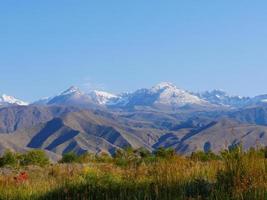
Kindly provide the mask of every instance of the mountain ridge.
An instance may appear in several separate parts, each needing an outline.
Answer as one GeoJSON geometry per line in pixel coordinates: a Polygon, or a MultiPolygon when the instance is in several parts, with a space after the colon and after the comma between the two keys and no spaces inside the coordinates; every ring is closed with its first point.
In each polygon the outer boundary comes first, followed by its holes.
{"type": "Polygon", "coordinates": [[[158,109],[163,107],[175,110],[178,108],[190,106],[194,107],[198,106],[207,108],[208,107],[215,107],[222,106],[220,107],[238,108],[267,103],[267,94],[264,94],[253,97],[244,97],[236,95],[228,95],[225,91],[219,90],[206,91],[199,93],[190,92],[180,88],[169,82],[162,82],[149,88],[145,88],[139,89],[133,92],[115,94],[99,90],[94,90],[88,93],[83,92],[77,87],[73,86],[68,89],[57,96],[41,99],[33,103],[37,105],[71,105],[91,106],[95,106],[125,109],[131,109],[137,107],[149,107],[158,109]]]}
{"type": "MultiPolygon", "coordinates": [[[[267,94],[258,95],[254,97],[244,97],[236,95],[228,95],[225,91],[219,90],[203,91],[205,92],[196,93],[181,89],[169,82],[162,82],[149,88],[145,88],[139,89],[133,92],[115,94],[99,90],[94,90],[88,93],[81,91],[77,86],[72,86],[66,90],[55,96],[43,98],[32,103],[34,105],[72,105],[84,107],[96,107],[98,106],[102,107],[126,109],[132,109],[138,107],[147,107],[159,109],[164,109],[175,110],[178,108],[191,106],[194,107],[198,106],[201,107],[217,107],[242,108],[255,105],[262,105],[267,104],[267,94]]],[[[19,100],[11,96],[4,96],[0,97],[0,106],[24,105],[28,105],[29,103],[19,100]]]]}

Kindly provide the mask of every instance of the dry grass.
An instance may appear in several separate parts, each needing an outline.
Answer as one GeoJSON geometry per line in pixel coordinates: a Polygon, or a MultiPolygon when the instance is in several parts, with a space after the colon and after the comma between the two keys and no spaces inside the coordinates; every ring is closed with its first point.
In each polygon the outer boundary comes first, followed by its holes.
{"type": "Polygon", "coordinates": [[[154,162],[142,162],[134,163],[124,166],[118,166],[115,161],[107,162],[99,162],[93,161],[88,164],[58,164],[49,166],[44,168],[38,167],[27,167],[16,169],[3,169],[0,178],[0,199],[59,199],[129,199],[164,199],[253,199],[258,200],[267,198],[266,194],[267,190],[267,164],[266,159],[255,154],[246,154],[242,152],[235,153],[227,153],[224,160],[213,160],[205,162],[198,161],[183,157],[176,156],[166,159],[159,159],[154,162]],[[22,171],[27,173],[28,177],[27,180],[19,181],[13,179],[22,171]]]}

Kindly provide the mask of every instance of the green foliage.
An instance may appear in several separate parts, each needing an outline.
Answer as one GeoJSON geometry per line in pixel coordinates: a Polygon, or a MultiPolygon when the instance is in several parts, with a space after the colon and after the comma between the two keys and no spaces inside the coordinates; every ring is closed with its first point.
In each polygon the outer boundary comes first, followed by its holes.
{"type": "Polygon", "coordinates": [[[91,153],[86,152],[80,155],[79,155],[74,152],[69,152],[65,154],[63,154],[62,159],[58,162],[63,163],[84,163],[82,164],[89,163],[97,160],[96,159],[96,158],[94,154],[89,154],[91,153]]]}
{"type": "Polygon", "coordinates": [[[176,154],[175,150],[171,148],[165,148],[161,147],[157,149],[154,153],[157,158],[168,159],[174,157],[176,154]]]}
{"type": "Polygon", "coordinates": [[[31,150],[33,151],[29,151],[23,154],[20,154],[14,153],[10,151],[6,151],[0,159],[0,167],[9,166],[14,167],[31,165],[45,166],[45,165],[49,164],[49,160],[44,151],[40,150],[31,150]]]}
{"type": "MultiPolygon", "coordinates": [[[[0,199],[23,199],[27,200],[54,199],[114,199],[120,200],[145,199],[160,199],[164,200],[175,199],[205,199],[210,200],[215,199],[222,200],[226,199],[241,200],[252,200],[267,199],[267,161],[264,156],[265,149],[251,149],[245,153],[242,149],[242,146],[235,146],[232,148],[222,152],[220,156],[216,155],[211,152],[197,152],[189,157],[177,156],[173,150],[168,150],[160,149],[153,154],[144,149],[136,149],[128,148],[124,150],[118,150],[113,158],[104,153],[97,156],[87,153],[80,155],[73,153],[64,154],[63,158],[68,163],[72,162],[83,163],[93,162],[92,164],[86,165],[73,164],[65,165],[60,164],[50,165],[45,168],[24,168],[25,172],[30,177],[24,182],[20,177],[20,169],[12,174],[0,175],[0,199]],[[146,162],[152,158],[153,162],[146,162]]],[[[21,161],[25,156],[20,155],[16,158],[21,161]]],[[[11,154],[7,154],[8,159],[11,154]]]]}
{"type": "Polygon", "coordinates": [[[141,162],[141,158],[138,152],[138,151],[135,150],[131,148],[127,148],[124,150],[117,150],[117,151],[114,156],[115,162],[118,166],[124,166],[124,167],[132,165],[139,165],[141,162]]]}
{"type": "Polygon", "coordinates": [[[26,165],[31,165],[44,166],[49,164],[49,160],[44,151],[40,150],[33,150],[28,152],[24,154],[21,154],[19,158],[20,160],[20,164],[25,166],[26,165]]]}
{"type": "Polygon", "coordinates": [[[69,152],[63,155],[61,161],[60,159],[60,163],[78,163],[79,161],[79,156],[74,152],[69,152]]]}
{"type": "Polygon", "coordinates": [[[112,162],[112,157],[108,154],[104,152],[100,153],[100,154],[96,156],[96,161],[98,162],[102,162],[107,163],[112,162]]]}
{"type": "Polygon", "coordinates": [[[223,190],[227,190],[234,187],[235,185],[235,181],[241,181],[242,177],[244,177],[246,173],[244,163],[244,152],[238,147],[222,152],[221,154],[225,162],[225,168],[224,170],[220,170],[217,175],[217,180],[218,184],[220,184],[223,190]]]}
{"type": "Polygon", "coordinates": [[[96,157],[95,159],[95,155],[87,152],[84,153],[78,156],[78,160],[76,160],[80,163],[89,163],[95,161],[96,157]]]}
{"type": "Polygon", "coordinates": [[[17,154],[12,152],[8,150],[6,151],[5,152],[1,158],[0,156],[0,167],[9,166],[14,167],[18,165],[18,161],[17,154]]]}
{"type": "Polygon", "coordinates": [[[148,150],[142,147],[134,151],[143,159],[146,159],[154,156],[153,155],[149,150],[148,150]]]}
{"type": "Polygon", "coordinates": [[[265,159],[267,159],[267,147],[263,147],[265,148],[260,149],[260,152],[265,159]]]}
{"type": "MultiPolygon", "coordinates": [[[[241,145],[239,145],[229,150],[222,152],[223,162],[224,160],[225,168],[218,171],[217,176],[217,186],[223,191],[228,194],[234,199],[244,199],[244,197],[252,195],[253,196],[259,195],[258,191],[261,184],[266,184],[267,180],[266,173],[266,161],[263,156],[261,150],[250,149],[248,152],[244,152],[241,145]]],[[[262,196],[265,192],[261,194],[262,196]]]]}
{"type": "Polygon", "coordinates": [[[219,160],[220,158],[221,157],[217,155],[210,151],[206,152],[200,151],[196,151],[198,152],[193,152],[190,157],[192,160],[205,162],[213,160],[219,160]]]}
{"type": "Polygon", "coordinates": [[[207,198],[209,196],[212,190],[212,184],[206,180],[202,178],[197,178],[195,179],[194,179],[187,184],[185,188],[185,192],[187,197],[196,198],[202,196],[200,197],[207,198]]]}

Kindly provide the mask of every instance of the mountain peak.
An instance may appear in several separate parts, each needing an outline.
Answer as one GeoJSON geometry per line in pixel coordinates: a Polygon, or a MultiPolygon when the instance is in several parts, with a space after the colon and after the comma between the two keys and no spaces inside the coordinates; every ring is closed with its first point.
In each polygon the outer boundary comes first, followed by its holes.
{"type": "Polygon", "coordinates": [[[169,82],[162,82],[152,87],[153,90],[160,90],[170,88],[177,89],[177,88],[173,83],[169,82]]]}
{"type": "Polygon", "coordinates": [[[66,90],[62,93],[60,94],[63,95],[67,95],[76,93],[81,94],[82,94],[82,93],[79,88],[75,86],[72,86],[66,90]]]}
{"type": "Polygon", "coordinates": [[[91,97],[95,100],[94,101],[101,105],[107,104],[111,102],[112,100],[117,99],[118,99],[118,96],[115,95],[104,91],[95,90],[90,93],[91,97]]]}
{"type": "Polygon", "coordinates": [[[233,107],[242,107],[247,105],[250,104],[251,100],[249,97],[235,96],[230,95],[225,92],[226,91],[216,89],[214,90],[204,92],[196,95],[199,96],[199,97],[213,104],[220,105],[228,106],[233,107]]]}
{"type": "Polygon", "coordinates": [[[209,92],[211,93],[216,93],[227,94],[226,91],[225,91],[221,89],[214,89],[209,92]]]}
{"type": "Polygon", "coordinates": [[[114,97],[118,97],[115,95],[105,91],[95,90],[91,93],[93,93],[97,95],[111,98],[114,97]]]}
{"type": "Polygon", "coordinates": [[[12,96],[11,96],[4,94],[0,96],[0,105],[7,104],[23,105],[28,105],[28,103],[18,99],[12,96]]]}

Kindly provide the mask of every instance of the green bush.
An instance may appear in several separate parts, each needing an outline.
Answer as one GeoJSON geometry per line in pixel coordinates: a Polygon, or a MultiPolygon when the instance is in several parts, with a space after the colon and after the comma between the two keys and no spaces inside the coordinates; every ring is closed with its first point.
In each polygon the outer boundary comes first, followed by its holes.
{"type": "Polygon", "coordinates": [[[20,164],[23,165],[33,165],[44,166],[48,164],[49,164],[49,160],[44,151],[40,150],[33,150],[21,155],[20,158],[20,164]]]}
{"type": "Polygon", "coordinates": [[[131,166],[135,166],[139,165],[142,161],[142,159],[138,151],[139,150],[135,150],[132,148],[127,148],[124,150],[118,150],[115,155],[114,158],[115,164],[122,167],[131,166]]]}
{"type": "Polygon", "coordinates": [[[264,175],[266,172],[266,163],[263,158],[259,158],[259,152],[255,151],[243,152],[242,146],[238,146],[228,151],[224,151],[222,154],[223,160],[225,164],[225,168],[218,171],[217,176],[217,183],[218,187],[222,189],[225,192],[229,194],[234,198],[239,198],[243,199],[243,196],[256,195],[257,191],[257,188],[261,188],[261,181],[264,182],[266,181],[266,177],[264,175]]]}
{"type": "Polygon", "coordinates": [[[205,162],[213,160],[219,160],[220,158],[220,156],[215,154],[214,153],[210,151],[206,152],[200,151],[196,151],[198,152],[193,152],[190,157],[192,160],[196,161],[200,161],[205,162]]]}
{"type": "Polygon", "coordinates": [[[8,150],[2,155],[4,156],[0,157],[0,167],[9,166],[16,167],[14,166],[18,165],[18,163],[17,154],[12,152],[8,150]]]}
{"type": "Polygon", "coordinates": [[[262,156],[267,159],[267,147],[263,147],[265,148],[262,148],[259,150],[262,156]]]}
{"type": "Polygon", "coordinates": [[[161,147],[154,152],[154,153],[157,158],[169,159],[170,158],[174,157],[176,154],[175,150],[171,148],[165,148],[161,147]]]}
{"type": "Polygon", "coordinates": [[[79,161],[79,156],[74,152],[68,152],[70,153],[63,154],[62,159],[61,158],[60,163],[78,163],[79,161]]]}
{"type": "Polygon", "coordinates": [[[142,147],[134,151],[143,159],[147,159],[145,158],[153,157],[153,155],[150,151],[145,148],[142,147]]]}

